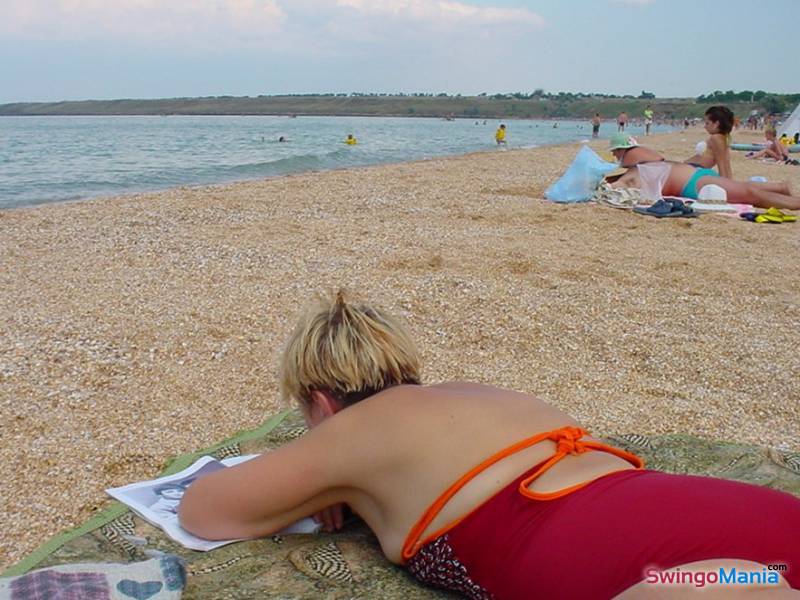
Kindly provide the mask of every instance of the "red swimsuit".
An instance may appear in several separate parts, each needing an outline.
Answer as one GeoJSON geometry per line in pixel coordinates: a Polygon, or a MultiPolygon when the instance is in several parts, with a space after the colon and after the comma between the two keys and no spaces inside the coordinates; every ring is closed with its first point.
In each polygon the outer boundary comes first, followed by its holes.
{"type": "Polygon", "coordinates": [[[647,568],[667,569],[696,561],[719,558],[742,559],[765,564],[786,564],[788,568],[780,573],[793,587],[800,589],[800,500],[789,494],[757,486],[713,478],[669,474],[645,470],[639,457],[597,442],[581,441],[585,430],[567,427],[526,439],[489,458],[457,481],[430,507],[412,529],[405,542],[402,557],[409,571],[420,581],[463,594],[470,598],[611,598],[645,579],[647,568]],[[419,541],[420,536],[450,498],[478,473],[504,457],[546,439],[558,443],[556,455],[529,470],[470,513],[419,541]],[[528,485],[567,454],[578,454],[591,450],[606,451],[629,460],[638,470],[622,470],[548,495],[530,492],[528,485]]]}

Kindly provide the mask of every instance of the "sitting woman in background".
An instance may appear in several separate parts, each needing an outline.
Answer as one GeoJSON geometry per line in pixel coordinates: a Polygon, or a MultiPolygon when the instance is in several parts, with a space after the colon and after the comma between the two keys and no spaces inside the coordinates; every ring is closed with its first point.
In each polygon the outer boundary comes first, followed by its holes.
{"type": "MultiPolygon", "coordinates": [[[[578,598],[609,599],[629,589],[632,594],[657,591],[646,580],[646,570],[735,568],[760,573],[766,563],[780,561],[789,565],[767,585],[735,585],[736,591],[788,594],[788,584],[800,589],[800,499],[768,488],[707,477],[668,474],[644,469],[640,458],[592,438],[572,416],[528,394],[463,381],[421,386],[420,357],[406,329],[396,318],[371,305],[350,303],[340,293],[305,314],[291,337],[282,357],[281,387],[284,398],[298,401],[311,430],[306,435],[248,462],[203,477],[189,488],[178,511],[183,528],[208,539],[252,538],[269,535],[302,517],[318,513],[329,530],[341,528],[343,503],[361,517],[374,532],[388,560],[406,566],[418,580],[477,599],[578,598]]],[[[685,597],[699,588],[658,586],[659,597],[685,597]]]]}
{"type": "MultiPolygon", "coordinates": [[[[713,170],[696,168],[690,164],[669,162],[670,172],[661,192],[665,196],[670,196],[697,199],[700,190],[704,185],[715,184],[724,189],[727,195],[727,202],[737,204],[748,204],[762,208],[780,208],[792,210],[800,210],[800,197],[793,196],[787,182],[768,182],[736,181],[719,175],[713,170]]],[[[612,183],[612,187],[628,187],[641,188],[638,169],[632,168],[612,183]]]]}
{"type": "Polygon", "coordinates": [[[770,126],[764,132],[767,143],[763,150],[749,153],[745,157],[749,159],[770,158],[780,162],[789,162],[790,158],[787,146],[779,142],[777,138],[777,133],[774,127],[770,126]]]}
{"type": "Polygon", "coordinates": [[[734,114],[726,106],[713,106],[706,110],[704,128],[711,136],[707,139],[704,151],[696,154],[684,162],[698,168],[709,170],[716,166],[720,175],[729,179],[733,178],[730,156],[730,135],[734,122],[734,114]]]}

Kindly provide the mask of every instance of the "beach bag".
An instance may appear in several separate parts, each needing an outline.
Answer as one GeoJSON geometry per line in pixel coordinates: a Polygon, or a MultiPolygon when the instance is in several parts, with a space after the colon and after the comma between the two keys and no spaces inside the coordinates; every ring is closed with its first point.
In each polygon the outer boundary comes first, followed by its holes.
{"type": "Polygon", "coordinates": [[[597,187],[605,174],[618,168],[618,164],[605,161],[585,144],[578,152],[574,160],[561,177],[545,191],[545,198],[555,202],[564,203],[584,202],[590,200],[594,194],[597,187]]]}

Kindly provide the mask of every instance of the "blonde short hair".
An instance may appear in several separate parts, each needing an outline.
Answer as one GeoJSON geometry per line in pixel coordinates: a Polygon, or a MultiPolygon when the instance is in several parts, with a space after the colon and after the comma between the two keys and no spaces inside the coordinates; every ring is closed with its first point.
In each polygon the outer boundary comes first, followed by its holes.
{"type": "Polygon", "coordinates": [[[419,384],[420,357],[406,328],[400,321],[379,309],[363,304],[350,303],[345,300],[344,293],[340,290],[333,299],[322,298],[302,316],[283,353],[280,371],[281,394],[284,400],[295,400],[306,406],[310,404],[311,392],[317,390],[328,391],[346,406],[384,389],[399,384],[419,384]]]}

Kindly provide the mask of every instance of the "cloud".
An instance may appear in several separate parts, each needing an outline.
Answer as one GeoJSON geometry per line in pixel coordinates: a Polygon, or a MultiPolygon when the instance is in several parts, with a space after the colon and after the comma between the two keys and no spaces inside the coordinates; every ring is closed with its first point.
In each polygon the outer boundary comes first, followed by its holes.
{"type": "Polygon", "coordinates": [[[611,0],[612,3],[621,4],[625,4],[635,6],[643,6],[647,5],[654,4],[656,0],[611,0]]]}
{"type": "Polygon", "coordinates": [[[104,0],[6,0],[3,17],[0,21],[0,33],[14,37],[55,41],[77,41],[103,39],[118,41],[186,43],[201,37],[206,43],[210,40],[254,40],[280,30],[286,19],[286,14],[276,0],[222,0],[198,2],[194,0],[119,0],[112,2],[104,0]]]}
{"type": "Polygon", "coordinates": [[[337,6],[353,9],[365,15],[370,16],[420,21],[430,25],[447,26],[475,25],[482,26],[513,25],[540,28],[546,23],[541,16],[529,10],[474,6],[455,1],[435,0],[337,0],[337,6]]]}
{"type": "Polygon", "coordinates": [[[326,58],[375,56],[411,48],[420,51],[436,48],[469,50],[477,39],[500,43],[545,26],[542,16],[527,9],[480,6],[453,0],[168,0],[4,0],[6,6],[0,24],[0,37],[28,41],[91,45],[103,44],[131,48],[145,48],[167,55],[209,56],[229,52],[258,52],[265,57],[290,52],[295,56],[326,58]]]}

